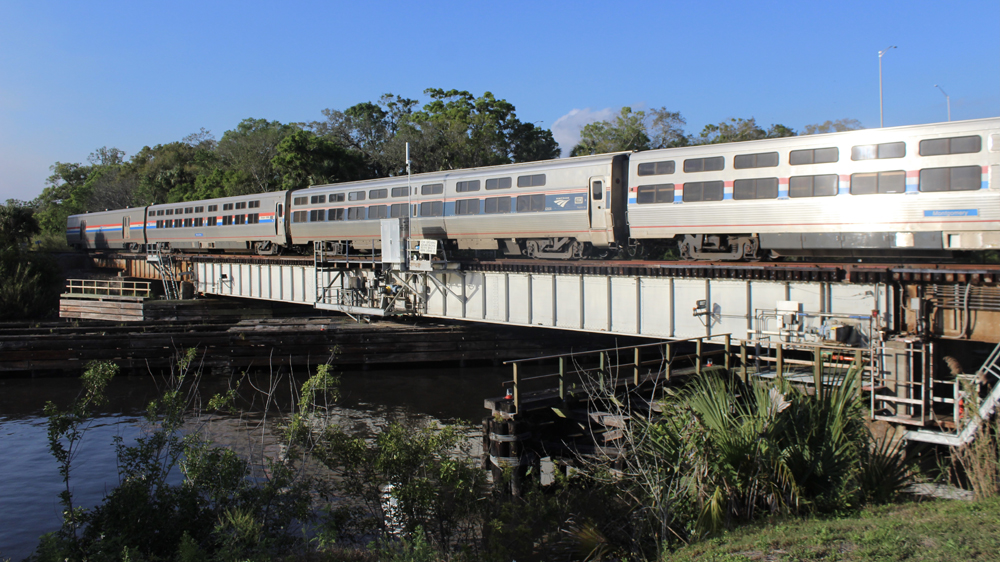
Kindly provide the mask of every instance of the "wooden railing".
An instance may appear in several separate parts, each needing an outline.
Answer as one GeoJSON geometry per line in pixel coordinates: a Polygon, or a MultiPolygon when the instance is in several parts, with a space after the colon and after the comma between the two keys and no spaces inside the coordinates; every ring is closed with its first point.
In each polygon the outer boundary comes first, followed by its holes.
{"type": "Polygon", "coordinates": [[[151,289],[151,282],[147,281],[107,280],[76,279],[68,279],[64,295],[79,297],[103,297],[107,296],[120,297],[150,298],[152,294],[151,289]]]}

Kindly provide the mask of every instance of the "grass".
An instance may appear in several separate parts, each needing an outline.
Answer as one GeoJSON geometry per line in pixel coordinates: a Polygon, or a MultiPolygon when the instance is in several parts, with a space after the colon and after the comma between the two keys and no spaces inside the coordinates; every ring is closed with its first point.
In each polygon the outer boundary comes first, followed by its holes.
{"type": "Polygon", "coordinates": [[[856,514],[840,518],[791,518],[742,527],[714,539],[684,547],[665,557],[668,561],[733,562],[766,561],[863,561],[867,562],[1000,560],[1000,497],[974,502],[940,500],[899,504],[866,509],[856,514]]]}

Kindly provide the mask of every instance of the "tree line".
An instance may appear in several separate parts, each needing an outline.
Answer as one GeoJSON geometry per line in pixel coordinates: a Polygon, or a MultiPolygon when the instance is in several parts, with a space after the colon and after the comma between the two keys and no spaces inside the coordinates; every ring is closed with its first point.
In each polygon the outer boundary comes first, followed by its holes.
{"type": "MultiPolygon", "coordinates": [[[[31,208],[44,233],[62,234],[68,215],[107,209],[114,209],[308,187],[312,185],[406,174],[405,143],[411,144],[412,172],[417,173],[559,158],[561,150],[551,131],[517,118],[515,105],[488,92],[478,97],[466,90],[425,89],[428,101],[420,107],[418,100],[391,94],[341,110],[325,108],[319,121],[289,123],[248,117],[217,139],[205,128],[178,141],[144,147],[130,158],[119,148],[102,147],[91,154],[86,163],[54,163],[41,196],[30,202],[8,201],[8,205],[31,208]]],[[[627,150],[639,150],[795,135],[795,131],[782,125],[761,128],[754,119],[733,119],[705,127],[698,136],[685,133],[682,114],[664,109],[637,112],[625,106],[614,119],[587,124],[581,131],[581,142],[570,151],[572,156],[627,150]]],[[[861,128],[855,119],[806,126],[805,133],[861,128]]]]}

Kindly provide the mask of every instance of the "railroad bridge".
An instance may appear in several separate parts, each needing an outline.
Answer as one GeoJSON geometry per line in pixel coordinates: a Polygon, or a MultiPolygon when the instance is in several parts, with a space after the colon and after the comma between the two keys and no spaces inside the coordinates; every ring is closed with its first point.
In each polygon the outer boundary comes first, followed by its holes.
{"type": "MultiPolygon", "coordinates": [[[[697,342],[696,371],[702,369],[702,346],[724,348],[727,366],[731,359],[754,376],[800,377],[804,384],[836,384],[822,373],[851,366],[862,369],[872,418],[906,427],[908,439],[955,445],[968,440],[975,428],[964,405],[978,391],[982,415],[988,418],[1000,396],[1000,359],[993,349],[1000,341],[1000,267],[980,264],[764,263],[711,263],[632,261],[547,262],[512,260],[447,262],[433,240],[414,240],[402,245],[393,233],[399,227],[390,220],[383,224],[383,254],[343,255],[344,244],[335,241],[317,242],[313,256],[177,255],[153,247],[147,255],[109,254],[94,256],[97,265],[120,269],[124,277],[161,278],[169,296],[177,297],[185,285],[198,294],[295,303],[347,314],[357,318],[400,315],[642,337],[661,342],[659,356],[671,362],[670,342],[697,342]]],[[[513,417],[531,407],[517,390],[523,383],[514,378],[514,408],[487,401],[502,416],[513,417]]],[[[626,367],[639,372],[638,353],[626,367]]]]}

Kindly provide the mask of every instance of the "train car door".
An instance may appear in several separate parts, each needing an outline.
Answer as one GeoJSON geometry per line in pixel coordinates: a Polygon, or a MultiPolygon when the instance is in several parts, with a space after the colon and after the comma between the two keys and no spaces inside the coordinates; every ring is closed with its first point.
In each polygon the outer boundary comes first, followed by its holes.
{"type": "Polygon", "coordinates": [[[86,236],[87,228],[87,224],[86,220],[81,220],[79,224],[79,238],[81,243],[81,247],[87,248],[87,240],[86,236]]]}
{"type": "Polygon", "coordinates": [[[125,241],[130,238],[130,226],[131,222],[129,216],[123,217],[122,230],[122,237],[125,241]]]}
{"type": "Polygon", "coordinates": [[[591,177],[589,183],[589,201],[591,236],[591,241],[594,246],[601,247],[605,247],[609,245],[608,229],[609,225],[608,212],[609,203],[605,177],[601,176],[599,177],[591,177]]]}

